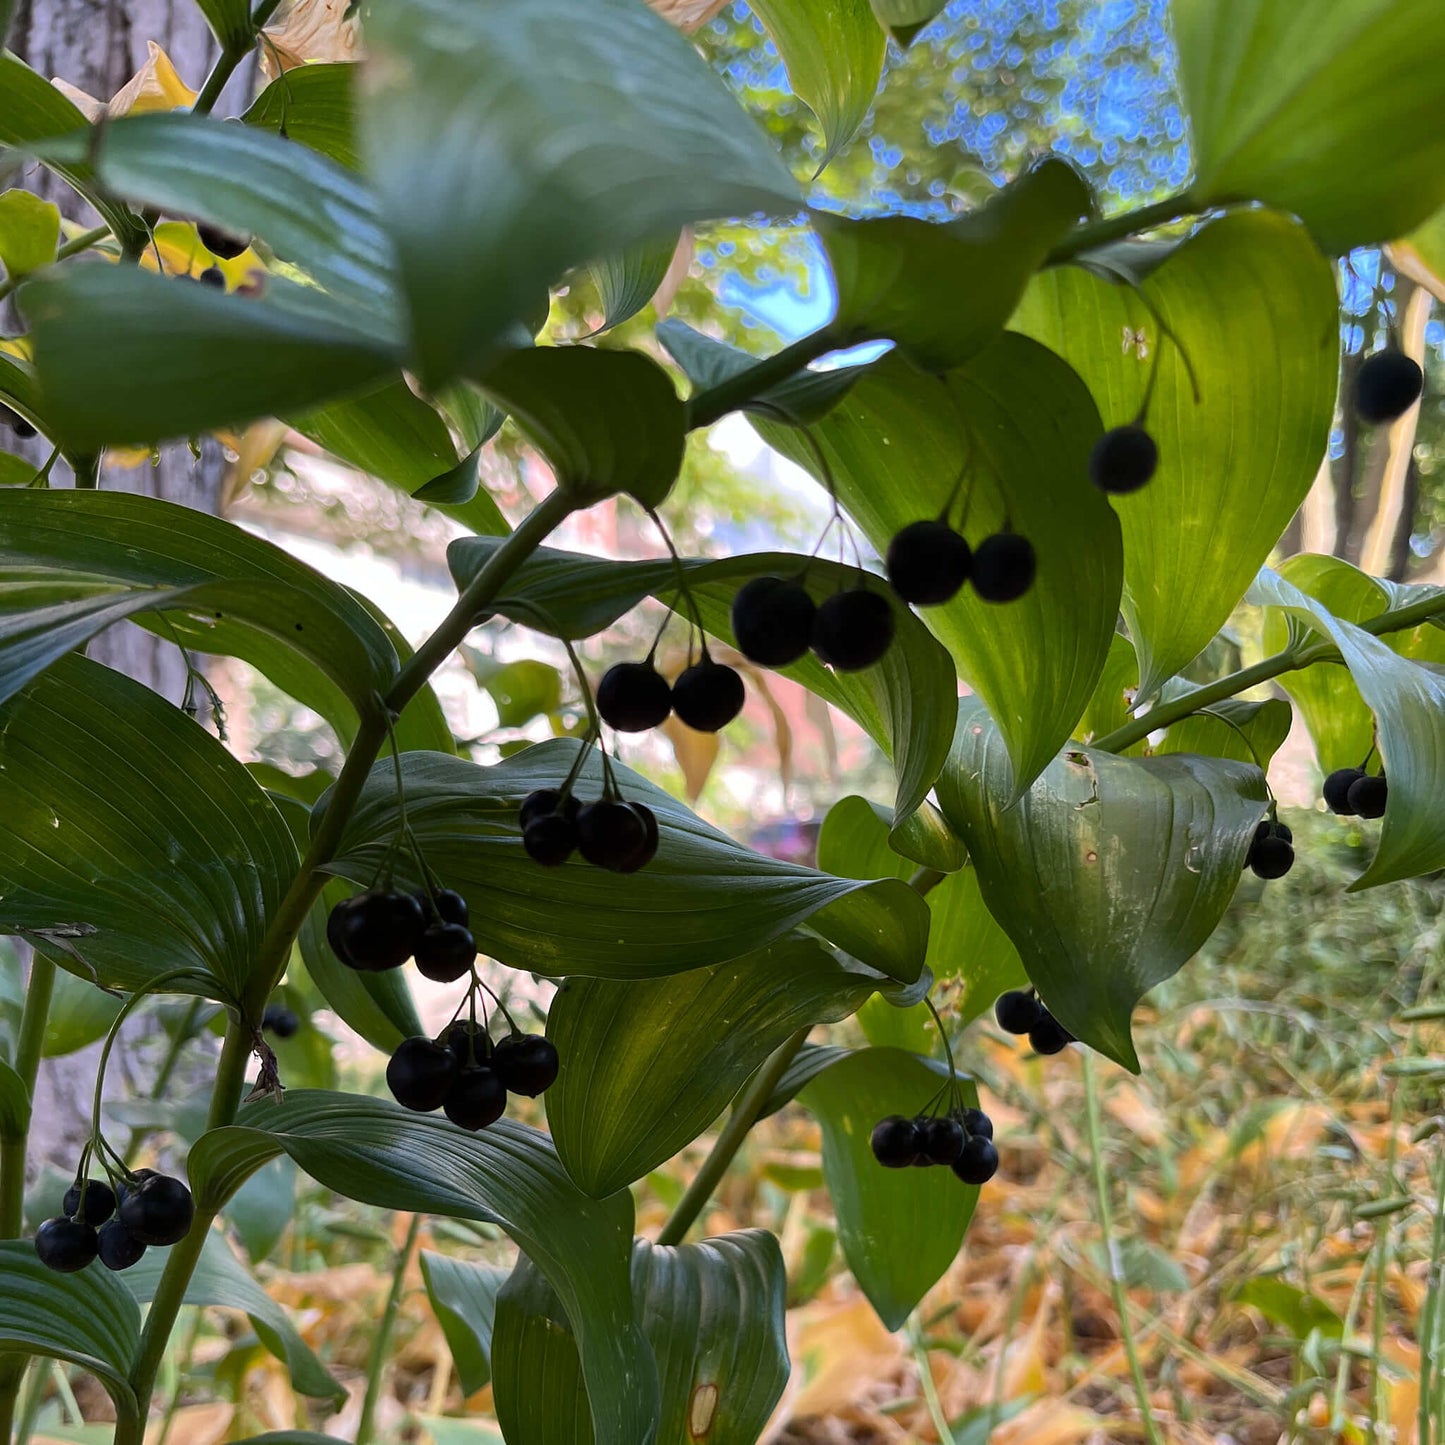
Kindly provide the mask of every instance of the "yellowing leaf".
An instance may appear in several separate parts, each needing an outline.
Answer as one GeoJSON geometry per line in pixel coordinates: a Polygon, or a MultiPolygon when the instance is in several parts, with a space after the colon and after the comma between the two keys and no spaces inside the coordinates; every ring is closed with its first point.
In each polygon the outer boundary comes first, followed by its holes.
{"type": "Polygon", "coordinates": [[[181,78],[165,51],[155,41],[149,41],[147,60],[130,80],[106,103],[56,77],[52,82],[91,122],[133,114],[170,110],[193,105],[197,95],[181,78]]]}
{"type": "Polygon", "coordinates": [[[355,19],[345,19],[350,0],[298,0],[286,11],[283,21],[263,30],[264,43],[260,47],[262,67],[268,77],[307,63],[357,61],[361,54],[359,27],[355,19]]]}

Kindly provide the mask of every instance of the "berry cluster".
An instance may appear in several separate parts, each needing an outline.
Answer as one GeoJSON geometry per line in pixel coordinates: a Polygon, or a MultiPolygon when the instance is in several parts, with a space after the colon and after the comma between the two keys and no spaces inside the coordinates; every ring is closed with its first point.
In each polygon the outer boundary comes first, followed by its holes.
{"type": "Polygon", "coordinates": [[[1356,378],[1354,390],[1354,408],[1360,420],[1369,425],[1377,425],[1395,421],[1418,401],[1423,392],[1424,374],[1418,363],[1397,349],[1388,348],[1367,358],[1361,366],[1356,378]]]}
{"type": "Polygon", "coordinates": [[[703,646],[701,659],[687,667],[670,686],[654,665],[651,656],[641,662],[626,662],[613,665],[602,678],[596,693],[596,707],[602,719],[619,732],[641,732],[660,725],[671,714],[696,731],[718,732],[741,713],[745,698],[743,678],[734,668],[714,661],[703,646]]]}
{"type": "Polygon", "coordinates": [[[545,1037],[513,1031],[494,1045],[484,1024],[458,1018],[435,1040],[422,1035],[404,1040],[387,1064],[386,1077],[392,1095],[403,1107],[420,1113],[441,1109],[454,1124],[473,1133],[493,1123],[505,1113],[508,1092],[535,1098],[553,1084],[560,1070],[557,1048],[545,1037]]]}
{"type": "Polygon", "coordinates": [[[1386,777],[1382,770],[1378,775],[1370,775],[1364,766],[1337,770],[1327,777],[1323,786],[1323,798],[1330,811],[1339,816],[1357,816],[1368,819],[1379,819],[1386,811],[1388,792],[1386,777]]]}
{"type": "Polygon", "coordinates": [[[1033,990],[1010,990],[999,996],[995,1004],[995,1018],[1000,1028],[1011,1034],[1028,1036],[1031,1047],[1040,1055],[1054,1055],[1060,1053],[1067,1045],[1076,1041],[1075,1037],[1054,1018],[1033,990]]]}
{"type": "Polygon", "coordinates": [[[1294,862],[1291,828],[1270,816],[1259,823],[1246,856],[1245,865],[1261,879],[1272,880],[1280,878],[1289,872],[1294,862]]]}
{"type": "Polygon", "coordinates": [[[8,428],[18,439],[27,439],[36,436],[36,428],[20,415],[4,404],[0,402],[0,427],[8,428]]]}
{"type": "Polygon", "coordinates": [[[968,581],[982,600],[995,603],[1012,602],[1026,594],[1036,575],[1036,553],[1028,539],[1009,530],[994,533],[973,547],[943,518],[913,522],[894,535],[887,550],[886,569],[890,584],[901,599],[913,605],[936,605],[952,599],[968,581]]]}
{"type": "Polygon", "coordinates": [[[892,607],[884,596],[863,585],[843,589],[817,604],[799,579],[764,576],[751,579],[735,595],[731,610],[731,626],[738,648],[752,663],[777,668],[795,663],[811,649],[822,662],[842,672],[860,671],[882,660],[893,640],[895,625],[892,607]]]}
{"type": "Polygon", "coordinates": [[[413,957],[421,974],[435,982],[452,983],[470,972],[478,954],[475,941],[467,926],[468,910],[465,900],[452,890],[424,888],[415,893],[373,888],[337,904],[328,915],[327,940],[340,962],[360,972],[379,972],[394,969],[413,957]]]}
{"type": "Polygon", "coordinates": [[[520,805],[519,818],[524,847],[531,858],[546,866],[561,866],[577,850],[587,862],[619,873],[635,873],[656,856],[660,835],[655,813],[644,804],[620,799],[610,781],[602,799],[583,804],[570,792],[571,778],[559,789],[538,789],[528,795],[520,805]]]}
{"type": "Polygon", "coordinates": [[[948,1166],[964,1184],[979,1186],[989,1181],[998,1170],[999,1156],[993,1142],[993,1121],[980,1109],[955,1105],[946,1114],[924,1113],[910,1119],[896,1114],[880,1120],[871,1131],[870,1144],[876,1161],[889,1168],[948,1166]]]}
{"type": "Polygon", "coordinates": [[[97,1258],[111,1271],[125,1270],[139,1261],[149,1246],[170,1246],[182,1240],[191,1228],[195,1210],[190,1190],[180,1180],[147,1168],[111,1176],[111,1183],[89,1178],[82,1171],[63,1197],[60,1214],[42,1222],[33,1241],[38,1258],[47,1268],[60,1273],[76,1273],[97,1258]]]}

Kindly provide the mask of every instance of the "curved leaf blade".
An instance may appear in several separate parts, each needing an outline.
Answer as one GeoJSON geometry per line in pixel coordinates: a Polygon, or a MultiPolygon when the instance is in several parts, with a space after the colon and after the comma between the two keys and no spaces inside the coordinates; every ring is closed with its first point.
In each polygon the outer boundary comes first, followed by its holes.
{"type": "Polygon", "coordinates": [[[242,117],[247,124],[281,134],[353,170],[360,169],[360,159],[357,148],[354,91],[358,67],[352,63],[317,63],[293,66],[266,86],[242,117]]]}
{"type": "Polygon", "coordinates": [[[508,1275],[501,1269],[460,1260],[424,1249],[419,1255],[419,1263],[428,1297],[449,1346],[464,1397],[470,1396],[491,1382],[491,1352],[497,1296],[508,1275]]]}
{"type": "Polygon", "coordinates": [[[590,270],[597,287],[603,310],[603,319],[596,332],[602,332],[618,326],[637,315],[648,306],[666,279],[678,247],[678,234],[669,234],[662,237],[643,240],[593,263],[590,270]]]}

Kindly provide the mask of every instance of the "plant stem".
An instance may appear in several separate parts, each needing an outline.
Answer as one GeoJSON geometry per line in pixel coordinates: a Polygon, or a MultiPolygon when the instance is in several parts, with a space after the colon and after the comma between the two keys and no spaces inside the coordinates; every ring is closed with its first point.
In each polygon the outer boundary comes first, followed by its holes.
{"type": "Polygon", "coordinates": [[[828,326],[803,337],[777,353],[692,396],[687,403],[687,425],[690,430],[708,426],[805,368],[812,361],[846,344],[828,326]]]}
{"type": "Polygon", "coordinates": [[[728,1120],[682,1199],[658,1236],[658,1245],[680,1244],[707,1203],[763,1109],[773,1090],[804,1043],[809,1031],[806,1027],[794,1033],[766,1060],[736,1099],[728,1120]]]}
{"type": "Polygon", "coordinates": [[[202,87],[192,108],[192,113],[205,115],[211,112],[236,68],[252,50],[256,35],[279,7],[280,0],[262,0],[256,6],[250,21],[252,34],[244,45],[224,47],[202,87]]]}
{"type": "Polygon", "coordinates": [[[1158,227],[1199,211],[1197,204],[1187,191],[1169,196],[1141,207],[1077,227],[1046,259],[1045,266],[1062,265],[1082,252],[1130,237],[1140,232],[1158,227]]]}
{"type": "Polygon", "coordinates": [[[1151,1445],[1164,1445],[1153,1415],[1146,1378],[1135,1340],[1123,1278],[1115,1252],[1112,1212],[1108,1194],[1108,1182],[1103,1153],[1100,1111],[1091,1053],[1086,1050],[1083,1056],[1083,1076],[1085,1088],[1087,1129],[1091,1156],[1091,1164],[1107,1270],[1114,1303],[1119,1320],[1120,1337],[1127,1357],[1146,1436],[1151,1445]]]}
{"type": "MultiPolygon", "coordinates": [[[[56,964],[35,951],[32,956],[15,1057],[15,1070],[24,1084],[28,1095],[33,1098],[56,975],[56,964]]],[[[0,1137],[0,1238],[12,1239],[20,1236],[23,1224],[23,1203],[28,1132],[28,1124],[24,1130],[0,1137]]]]}
{"type": "MultiPolygon", "coordinates": [[[[1299,670],[1337,655],[1333,645],[1327,642],[1305,648],[1292,647],[1168,702],[1160,704],[1091,744],[1096,750],[1118,753],[1149,735],[1207,707],[1233,697],[1247,689],[1291,671],[1299,670]]],[[[1445,613],[1445,593],[1388,611],[1354,625],[1373,636],[1412,628],[1445,613]]]]}
{"type": "Polygon", "coordinates": [[[387,1299],[375,1338],[372,1343],[366,1388],[354,1445],[369,1445],[374,1427],[375,1413],[379,1400],[388,1357],[389,1342],[400,1307],[407,1270],[418,1238],[423,1216],[414,1213],[403,1244],[398,1252],[387,1299]]]}
{"type": "Polygon", "coordinates": [[[911,1350],[918,1373],[920,1386],[930,1418],[941,1445],[956,1445],[956,1441],[942,1406],[932,1374],[925,1341],[917,1324],[915,1314],[915,1322],[911,1332],[911,1350]]]}
{"type": "Polygon", "coordinates": [[[1432,1406],[1436,1392],[1436,1382],[1440,1373],[1441,1296],[1445,1286],[1445,1143],[1437,1136],[1437,1180],[1426,1297],[1421,1317],[1417,1428],[1419,1445],[1431,1445],[1432,1423],[1435,1417],[1432,1406]]]}

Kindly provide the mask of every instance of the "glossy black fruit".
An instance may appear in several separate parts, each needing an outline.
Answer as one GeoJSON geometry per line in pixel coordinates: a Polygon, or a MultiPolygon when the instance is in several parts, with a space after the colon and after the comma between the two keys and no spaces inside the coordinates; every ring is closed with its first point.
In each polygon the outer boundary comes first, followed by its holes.
{"type": "Polygon", "coordinates": [[[1422,395],[1424,376],[1417,362],[1395,349],[1388,349],[1370,356],[1363,362],[1356,379],[1354,394],[1355,411],[1361,420],[1372,425],[1393,421],[1410,408],[1422,395]]]}
{"type": "Polygon", "coordinates": [[[646,843],[646,828],[644,820],[625,802],[609,799],[602,799],[582,806],[579,811],[576,830],[579,850],[588,862],[616,871],[624,871],[628,863],[646,843]]]}
{"type": "Polygon", "coordinates": [[[745,700],[745,690],[742,676],[732,667],[704,658],[683,671],[672,686],[672,707],[678,718],[689,727],[701,732],[716,732],[734,720],[741,711],[745,700]]]}
{"type": "Polygon", "coordinates": [[[492,1067],[508,1092],[537,1097],[555,1082],[559,1072],[560,1062],[557,1049],[549,1039],[538,1035],[511,1034],[497,1042],[492,1059],[492,1067]]]}
{"type": "Polygon", "coordinates": [[[1332,813],[1342,816],[1352,816],[1354,811],[1349,804],[1348,795],[1350,787],[1358,780],[1367,776],[1363,768],[1346,768],[1334,771],[1325,779],[1322,792],[1325,803],[1332,813]]]}
{"type": "Polygon", "coordinates": [[[886,653],[893,639],[895,624],[892,607],[881,593],[861,587],[835,593],[818,607],[813,627],[812,646],[819,659],[840,671],[857,671],[876,664],[886,653]]]}
{"type": "Polygon", "coordinates": [[[465,899],[458,893],[449,889],[438,889],[433,896],[424,889],[415,894],[429,925],[439,920],[444,923],[466,926],[469,921],[469,910],[465,899]]]}
{"type": "Polygon", "coordinates": [[[545,866],[559,866],[568,860],[578,845],[578,831],[576,825],[563,815],[554,813],[532,820],[523,829],[523,846],[533,860],[545,866]]]}
{"type": "Polygon", "coordinates": [[[283,1005],[272,1004],[267,1006],[263,1014],[262,1023],[263,1030],[273,1033],[276,1037],[284,1040],[295,1036],[300,1027],[300,1018],[294,1011],[283,1005]]]}
{"type": "Polygon", "coordinates": [[[489,1061],[494,1046],[485,1028],[481,1023],[465,1019],[456,1019],[444,1030],[438,1041],[454,1054],[459,1066],[489,1061]]]}
{"type": "Polygon", "coordinates": [[[1010,602],[1024,595],[1033,583],[1036,570],[1036,551],[1026,537],[1004,531],[985,538],[974,551],[972,580],[975,591],[982,600],[998,603],[1010,602]]]}
{"type": "Polygon", "coordinates": [[[993,1120],[982,1110],[974,1107],[969,1107],[962,1110],[958,1116],[960,1122],[966,1134],[972,1137],[976,1135],[992,1139],[994,1134],[993,1120]]]}
{"type": "Polygon", "coordinates": [[[147,1246],[134,1238],[117,1219],[112,1219],[101,1226],[97,1234],[98,1256],[102,1264],[109,1270],[120,1271],[130,1268],[144,1256],[147,1246]]]}
{"type": "Polygon", "coordinates": [[[42,1264],[53,1271],[61,1273],[73,1273],[83,1269],[96,1257],[98,1249],[96,1228],[88,1223],[63,1217],[49,1218],[38,1227],[34,1242],[35,1251],[42,1264]]]}
{"type": "Polygon", "coordinates": [[[396,1101],[405,1108],[418,1112],[430,1112],[442,1106],[457,1079],[459,1067],[457,1054],[448,1046],[422,1036],[414,1036],[403,1041],[389,1060],[386,1071],[387,1085],[396,1101]]]}
{"type": "Polygon", "coordinates": [[[731,624],[737,647],[750,661],[769,667],[784,666],[796,661],[806,653],[811,643],[816,604],[800,582],[767,575],[749,581],[736,593],[731,610],[731,624]]]}
{"type": "Polygon", "coordinates": [[[194,1205],[190,1189],[178,1179],[155,1173],[125,1194],[119,1205],[118,1220],[132,1238],[145,1245],[165,1246],[177,1243],[189,1231],[194,1215],[194,1205]]]}
{"type": "MultiPolygon", "coordinates": [[[[530,823],[539,818],[559,813],[569,821],[575,822],[580,805],[575,795],[570,794],[564,799],[559,789],[547,788],[533,791],[522,802],[518,814],[519,827],[525,829],[530,823]]],[[[448,919],[447,921],[467,921],[464,919],[448,919]]]]}
{"type": "Polygon", "coordinates": [[[500,1118],[505,1111],[507,1091],[495,1071],[487,1065],[462,1067],[442,1106],[447,1118],[460,1127],[474,1132],[486,1127],[500,1118]]]}
{"type": "Polygon", "coordinates": [[[1070,1043],[1075,1041],[1073,1036],[1051,1015],[1045,1012],[1042,1018],[1029,1030],[1028,1035],[1031,1047],[1040,1055],[1053,1055],[1059,1053],[1070,1043]]]}
{"type": "Polygon", "coordinates": [[[1151,434],[1140,425],[1124,425],[1107,430],[1092,447],[1089,460],[1090,481],[1101,491],[1113,494],[1125,494],[1137,491],[1152,479],[1158,465],[1158,448],[1151,434]]]}
{"type": "Polygon", "coordinates": [[[103,1181],[91,1179],[85,1184],[83,1202],[81,1184],[72,1184],[63,1197],[61,1211],[68,1218],[79,1218],[94,1227],[100,1226],[114,1214],[117,1201],[114,1193],[109,1184],[103,1181]]]}
{"type": "Polygon", "coordinates": [[[646,805],[636,802],[627,804],[642,821],[644,833],[642,844],[617,867],[617,871],[627,873],[637,872],[655,857],[661,839],[656,814],[646,805]]]}
{"type": "Polygon", "coordinates": [[[1347,801],[1352,812],[1365,819],[1377,819],[1383,816],[1386,810],[1388,789],[1385,775],[1374,776],[1365,775],[1355,781],[1348,790],[1347,801]]]}
{"type": "Polygon", "coordinates": [[[920,520],[905,527],[892,538],[887,551],[886,568],[889,581],[896,593],[906,602],[918,605],[936,605],[947,601],[957,594],[969,575],[971,564],[971,551],[965,539],[945,523],[937,520],[920,520]]]}
{"type": "Polygon", "coordinates": [[[446,983],[454,982],[469,972],[476,959],[478,950],[473,936],[465,926],[452,923],[437,923],[425,929],[414,955],[418,970],[427,978],[435,982],[446,983]]]}
{"type": "Polygon", "coordinates": [[[147,1168],[142,1168],[133,1171],[128,1178],[124,1177],[116,1181],[115,1190],[118,1210],[123,1205],[129,1194],[135,1191],[148,1180],[159,1177],[157,1171],[147,1168]]]}
{"type": "Polygon", "coordinates": [[[1289,842],[1282,838],[1271,835],[1253,842],[1247,856],[1247,866],[1261,879],[1272,880],[1280,878],[1290,871],[1294,861],[1294,851],[1289,842]]]}
{"type": "Polygon", "coordinates": [[[957,1160],[952,1166],[954,1174],[965,1184],[980,1186],[988,1182],[996,1173],[999,1166],[998,1152],[992,1140],[982,1135],[973,1135],[968,1138],[957,1160]]]}
{"type": "Polygon", "coordinates": [[[1029,1032],[1044,1016],[1045,1012],[1042,1005],[1034,994],[1019,990],[1013,990],[1000,995],[995,1004],[995,1017],[999,1027],[1010,1034],[1021,1035],[1029,1032]]]}
{"type": "Polygon", "coordinates": [[[920,1151],[920,1145],[914,1120],[895,1115],[884,1118],[875,1125],[870,1136],[870,1144],[874,1156],[880,1164],[890,1168],[903,1168],[913,1164],[920,1151]]]}
{"type": "Polygon", "coordinates": [[[227,282],[224,274],[218,267],[212,266],[200,272],[196,279],[200,284],[217,289],[225,290],[227,282]]]}
{"type": "Polygon", "coordinates": [[[672,692],[666,680],[649,661],[616,663],[603,675],[596,692],[596,706],[603,720],[618,731],[638,732],[659,726],[674,708],[672,692]]]}
{"type": "Polygon", "coordinates": [[[354,969],[360,969],[361,965],[352,958],[347,948],[345,938],[345,926],[347,918],[357,899],[353,897],[342,900],[332,908],[328,916],[326,932],[327,942],[335,956],[345,965],[354,969]]]}
{"type": "Polygon", "coordinates": [[[202,243],[213,255],[225,260],[234,259],[243,253],[251,244],[250,239],[238,237],[222,229],[207,223],[197,223],[198,236],[202,243]]]}
{"type": "Polygon", "coordinates": [[[1292,831],[1287,824],[1266,818],[1257,825],[1254,839],[1256,843],[1268,838],[1272,837],[1281,839],[1287,843],[1292,843],[1292,831]]]}
{"type": "Polygon", "coordinates": [[[9,428],[18,439],[27,439],[36,435],[36,428],[24,418],[7,406],[0,404],[0,424],[9,428]]]}
{"type": "Polygon", "coordinates": [[[361,970],[382,971],[399,966],[412,956],[426,926],[422,909],[414,895],[400,892],[371,890],[356,896],[341,922],[339,931],[347,954],[361,970]]]}
{"type": "Polygon", "coordinates": [[[960,1123],[948,1117],[934,1117],[918,1121],[917,1134],[921,1151],[931,1163],[939,1165],[951,1165],[959,1158],[965,1143],[965,1131],[960,1123]]]}

